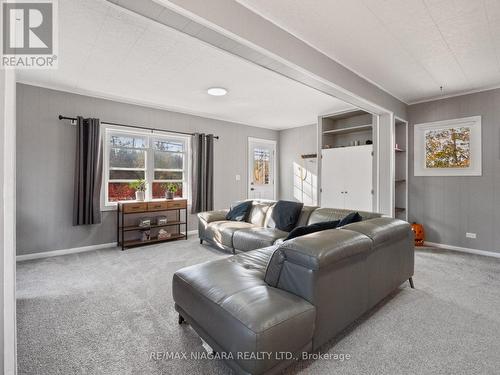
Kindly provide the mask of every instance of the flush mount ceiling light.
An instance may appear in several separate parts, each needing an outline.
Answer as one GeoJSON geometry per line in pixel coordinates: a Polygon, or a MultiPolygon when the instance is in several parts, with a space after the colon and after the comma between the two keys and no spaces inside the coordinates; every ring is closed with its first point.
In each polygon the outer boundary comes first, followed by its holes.
{"type": "Polygon", "coordinates": [[[224,88],[220,87],[212,87],[207,90],[207,93],[212,96],[225,96],[228,92],[228,90],[224,88]]]}

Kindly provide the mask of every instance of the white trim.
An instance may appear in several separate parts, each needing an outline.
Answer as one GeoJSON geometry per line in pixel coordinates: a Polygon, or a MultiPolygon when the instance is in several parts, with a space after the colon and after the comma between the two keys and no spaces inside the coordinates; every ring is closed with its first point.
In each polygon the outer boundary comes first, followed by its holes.
{"type": "Polygon", "coordinates": [[[107,243],[80,247],[65,249],[56,250],[43,252],[39,252],[30,254],[20,255],[16,256],[16,261],[19,262],[29,260],[46,258],[64,255],[73,254],[103,249],[117,247],[116,241],[111,243],[107,243]]]}
{"type": "MultiPolygon", "coordinates": [[[[16,256],[16,262],[20,262],[30,260],[40,259],[59,256],[80,253],[103,249],[114,248],[118,246],[116,242],[111,243],[107,243],[80,247],[42,252],[40,252],[16,256]]],[[[198,235],[198,230],[192,230],[187,232],[188,236],[191,235],[198,235]]]]}
{"type": "Polygon", "coordinates": [[[425,241],[424,246],[434,247],[449,250],[460,252],[473,254],[478,255],[491,257],[496,258],[500,258],[500,252],[496,252],[481,250],[462,247],[431,242],[425,241]]]}
{"type": "Polygon", "coordinates": [[[16,312],[16,266],[15,262],[16,242],[16,79],[14,70],[6,70],[2,72],[4,83],[0,95],[3,101],[2,110],[2,121],[4,125],[2,131],[3,145],[3,195],[2,199],[3,211],[3,253],[3,278],[2,282],[3,294],[3,309],[2,313],[3,327],[3,367],[0,372],[6,374],[16,374],[17,364],[16,312]]]}
{"type": "Polygon", "coordinates": [[[462,96],[489,91],[500,89],[500,84],[499,84],[492,86],[478,89],[474,89],[470,90],[442,96],[419,100],[413,101],[408,102],[407,104],[408,106],[431,102],[446,99],[462,96]]]}
{"type": "MultiPolygon", "coordinates": [[[[117,202],[107,202],[108,194],[109,173],[111,169],[116,170],[125,170],[144,171],[144,178],[147,183],[147,188],[145,196],[145,201],[150,201],[161,200],[161,198],[152,198],[153,183],[181,182],[183,185],[183,198],[188,200],[188,205],[191,200],[191,139],[190,135],[182,135],[164,130],[138,129],[132,130],[126,127],[117,125],[111,125],[104,122],[101,125],[101,138],[103,153],[103,170],[101,190],[101,211],[116,211],[117,202]],[[145,163],[144,168],[110,168],[109,163],[109,151],[111,147],[109,141],[109,137],[114,134],[128,134],[135,136],[143,137],[145,140],[145,148],[135,148],[123,147],[123,149],[128,149],[144,151],[145,155],[145,163]],[[160,139],[177,140],[185,145],[184,152],[175,152],[183,156],[183,169],[166,169],[154,168],[154,152],[153,143],[155,139],[160,139]],[[158,180],[154,178],[154,172],[158,170],[179,171],[183,173],[183,180],[158,180]]],[[[134,180],[118,179],[114,179],[113,182],[118,182],[129,183],[134,180]]],[[[132,199],[127,202],[133,202],[132,199]]]]}

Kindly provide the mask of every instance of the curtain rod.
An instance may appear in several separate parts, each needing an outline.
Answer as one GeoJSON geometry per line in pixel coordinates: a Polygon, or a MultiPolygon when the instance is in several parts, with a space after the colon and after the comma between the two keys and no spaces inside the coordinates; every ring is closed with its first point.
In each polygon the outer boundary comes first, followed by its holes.
{"type": "MultiPolygon", "coordinates": [[[[194,135],[194,133],[167,130],[163,129],[154,128],[150,128],[132,125],[118,123],[103,121],[100,122],[103,124],[112,125],[131,128],[154,131],[158,131],[171,133],[189,135],[194,135]]],[[[78,118],[69,117],[61,115],[58,116],[59,120],[67,120],[76,121],[77,119],[78,118]]],[[[219,139],[219,136],[213,136],[214,139],[219,139]]]]}

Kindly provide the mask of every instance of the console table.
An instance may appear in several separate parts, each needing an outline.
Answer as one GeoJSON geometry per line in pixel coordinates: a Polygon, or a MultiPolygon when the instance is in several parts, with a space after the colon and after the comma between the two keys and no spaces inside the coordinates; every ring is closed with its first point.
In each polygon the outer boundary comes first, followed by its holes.
{"type": "Polygon", "coordinates": [[[187,199],[171,199],[169,200],[163,200],[143,202],[119,202],[117,206],[117,243],[122,249],[139,246],[170,241],[181,239],[187,239],[187,234],[188,230],[187,225],[188,218],[187,207],[187,199]],[[159,239],[157,235],[152,235],[149,240],[142,240],[141,238],[125,239],[126,233],[133,232],[141,235],[141,231],[158,229],[164,227],[175,227],[177,231],[168,238],[159,239]],[[139,214],[146,214],[148,218],[161,213],[167,214],[174,211],[176,214],[176,220],[169,220],[164,224],[158,224],[151,222],[150,226],[139,226],[138,222],[140,218],[139,214]],[[130,216],[135,215],[136,223],[131,223],[130,216]],[[184,210],[183,218],[181,220],[181,211],[184,210]],[[181,230],[181,226],[185,227],[184,234],[181,230]]]}

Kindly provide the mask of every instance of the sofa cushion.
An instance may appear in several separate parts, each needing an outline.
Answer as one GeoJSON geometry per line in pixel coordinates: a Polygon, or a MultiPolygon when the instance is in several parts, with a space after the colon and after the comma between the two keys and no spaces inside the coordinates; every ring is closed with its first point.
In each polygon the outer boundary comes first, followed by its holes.
{"type": "MultiPolygon", "coordinates": [[[[251,353],[262,352],[273,352],[271,359],[259,360],[254,358],[237,361],[239,367],[247,373],[262,373],[279,364],[279,357],[274,352],[278,347],[280,351],[298,352],[311,343],[314,329],[315,315],[315,307],[303,299],[285,291],[270,287],[263,281],[262,254],[257,261],[252,261],[255,252],[249,252],[232,257],[184,268],[175,273],[173,279],[173,295],[176,305],[182,307],[182,311],[186,313],[186,319],[197,323],[192,327],[202,327],[203,334],[207,335],[221,348],[226,352],[231,352],[237,359],[237,352],[247,352],[251,353]]],[[[264,257],[269,258],[274,248],[264,249],[264,257]]],[[[256,252],[262,253],[261,249],[256,252]]]]}
{"type": "Polygon", "coordinates": [[[246,221],[249,215],[253,202],[251,201],[244,201],[232,207],[228,213],[226,215],[226,220],[237,221],[246,221]]]}
{"type": "Polygon", "coordinates": [[[339,221],[338,226],[338,227],[342,227],[349,224],[358,222],[362,221],[362,219],[361,215],[357,212],[352,212],[350,213],[339,221]]]}
{"type": "Polygon", "coordinates": [[[280,200],[274,205],[272,213],[272,218],[275,224],[275,228],[288,232],[292,230],[295,226],[300,216],[303,205],[303,203],[299,202],[280,200]]]}
{"type": "Polygon", "coordinates": [[[301,236],[321,231],[330,229],[334,229],[338,227],[340,222],[339,220],[334,220],[336,221],[331,221],[315,223],[310,225],[297,227],[292,230],[284,240],[289,240],[301,236]]]}
{"type": "Polygon", "coordinates": [[[347,225],[342,228],[344,229],[354,231],[365,235],[371,239],[374,247],[378,246],[388,241],[395,241],[405,237],[411,235],[411,231],[407,222],[384,217],[385,218],[377,218],[347,225]]]}
{"type": "Polygon", "coordinates": [[[313,211],[317,209],[319,207],[315,206],[306,206],[304,205],[302,209],[301,213],[298,220],[296,224],[296,227],[308,225],[309,218],[313,211]]]}
{"type": "Polygon", "coordinates": [[[198,218],[203,220],[207,223],[213,222],[214,221],[218,221],[225,220],[225,218],[229,210],[225,209],[226,210],[215,210],[211,211],[201,212],[197,214],[198,218]]]}
{"type": "MultiPolygon", "coordinates": [[[[342,209],[332,208],[318,208],[312,212],[309,218],[308,224],[313,224],[319,222],[327,221],[340,220],[353,211],[353,210],[342,209]]],[[[358,211],[358,212],[364,221],[369,219],[381,217],[381,214],[370,212],[358,211]]]]}
{"type": "Polygon", "coordinates": [[[270,228],[254,227],[255,228],[250,228],[239,230],[234,234],[233,239],[233,244],[236,249],[246,251],[258,249],[269,246],[273,245],[278,239],[285,238],[288,233],[284,231],[277,229],[270,228]]]}
{"type": "Polygon", "coordinates": [[[217,222],[212,222],[207,226],[207,230],[210,234],[211,238],[217,242],[223,245],[228,247],[233,248],[233,234],[238,230],[250,228],[255,227],[251,223],[239,221],[215,221],[217,222]]]}
{"type": "Polygon", "coordinates": [[[266,216],[266,214],[268,210],[271,205],[270,203],[263,203],[254,201],[248,218],[248,222],[260,227],[263,227],[266,216]]]}

